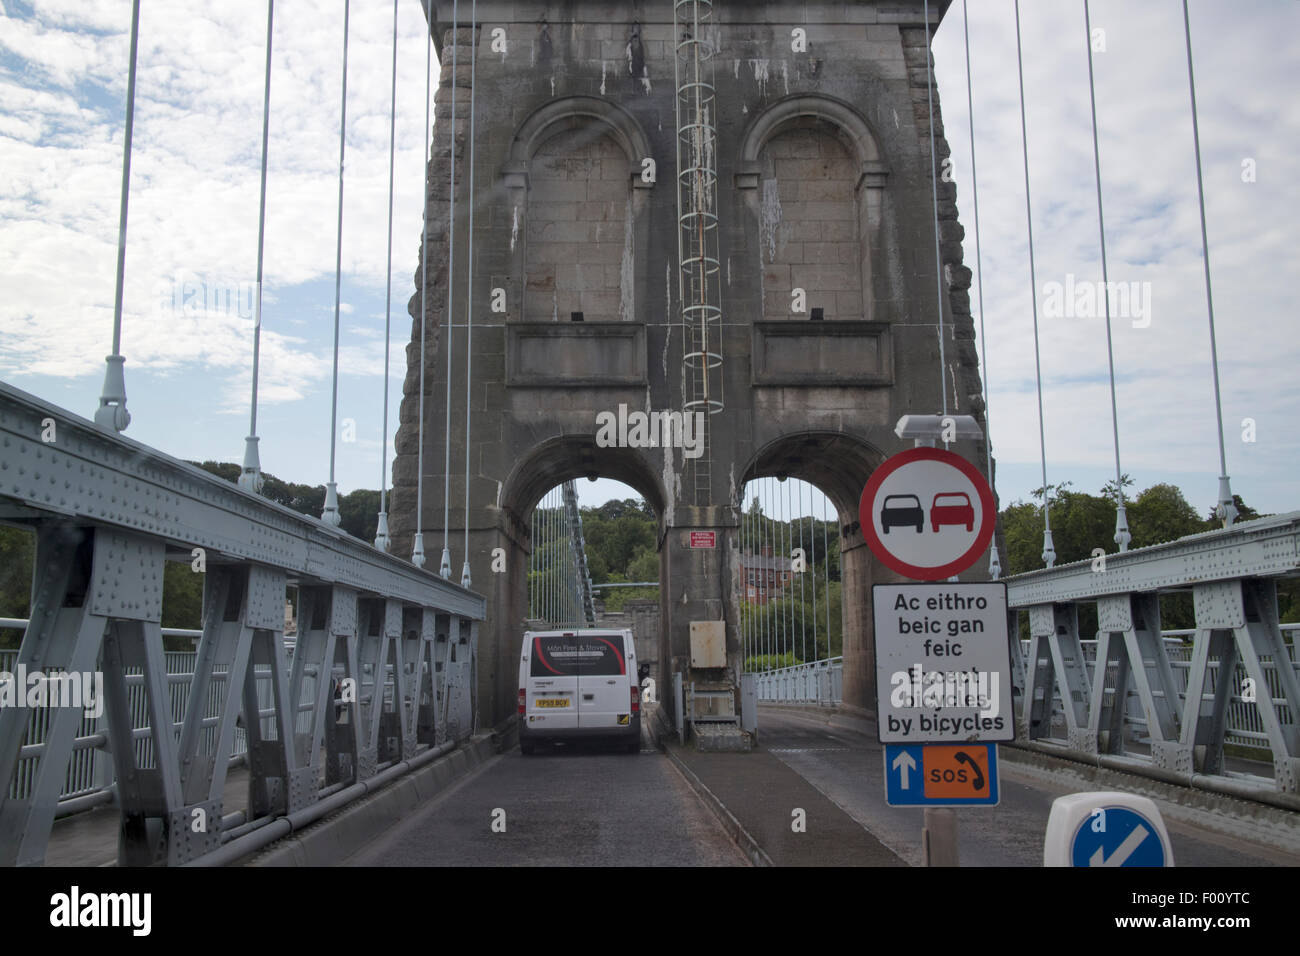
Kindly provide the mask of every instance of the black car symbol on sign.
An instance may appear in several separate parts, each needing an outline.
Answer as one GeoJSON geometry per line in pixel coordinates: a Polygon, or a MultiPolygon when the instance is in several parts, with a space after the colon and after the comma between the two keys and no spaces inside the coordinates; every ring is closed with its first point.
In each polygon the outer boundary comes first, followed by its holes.
{"type": "Polygon", "coordinates": [[[888,495],[881,506],[880,519],[883,532],[887,535],[891,527],[900,526],[913,526],[917,533],[921,533],[925,522],[924,510],[918,497],[910,494],[888,495]]]}

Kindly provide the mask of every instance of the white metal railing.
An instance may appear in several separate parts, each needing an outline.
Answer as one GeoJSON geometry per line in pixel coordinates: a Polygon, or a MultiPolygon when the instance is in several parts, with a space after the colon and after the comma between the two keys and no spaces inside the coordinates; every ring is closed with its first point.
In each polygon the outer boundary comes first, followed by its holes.
{"type": "MultiPolygon", "coordinates": [[[[1238,661],[1232,687],[1236,688],[1229,698],[1223,743],[1269,751],[1268,735],[1255,702],[1246,700],[1241,693],[1247,676],[1243,665],[1238,661]]],[[[1177,687],[1180,708],[1186,696],[1190,666],[1191,646],[1184,641],[1195,636],[1195,629],[1161,631],[1177,687]]],[[[1124,710],[1127,739],[1141,742],[1146,739],[1146,720],[1138,693],[1130,686],[1124,710]]],[[[1058,686],[1053,689],[1052,739],[1065,740],[1066,723],[1058,686]]],[[[1268,691],[1276,705],[1285,701],[1274,660],[1262,660],[1262,665],[1268,684],[1268,691]]],[[[1283,635],[1292,635],[1288,646],[1292,666],[1300,675],[1300,624],[1281,624],[1283,635]]],[[[1095,640],[1080,640],[1089,681],[1093,680],[1097,644],[1095,640]]],[[[1219,662],[1211,659],[1207,665],[1207,694],[1216,693],[1219,677],[1219,662]]],[[[1117,659],[1108,662],[1104,685],[1108,693],[1113,693],[1118,665],[1117,659]]],[[[1030,651],[1030,641],[1021,639],[1022,654],[1027,658],[1030,651]]]]}
{"type": "Polygon", "coordinates": [[[758,700],[795,703],[815,703],[827,705],[840,702],[842,697],[843,656],[804,663],[754,674],[757,690],[758,700]]]}

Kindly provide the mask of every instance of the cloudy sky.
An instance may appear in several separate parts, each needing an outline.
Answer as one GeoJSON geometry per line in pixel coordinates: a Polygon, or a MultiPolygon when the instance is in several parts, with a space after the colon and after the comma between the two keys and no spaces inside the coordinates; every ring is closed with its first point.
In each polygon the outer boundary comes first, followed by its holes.
{"type": "MultiPolygon", "coordinates": [[[[132,436],[180,457],[239,460],[247,433],[266,13],[262,2],[142,4],[123,339],[132,436]]],[[[96,406],[111,341],[130,0],[0,1],[0,379],[89,417],[96,406]]],[[[1216,500],[1218,458],[1181,3],[1176,0],[1094,0],[1091,19],[1105,40],[1095,59],[1110,279],[1138,291],[1114,326],[1122,464],[1140,489],[1162,480],[1178,484],[1203,514],[1216,500]]],[[[1299,339],[1287,303],[1297,280],[1294,216],[1300,208],[1300,4],[1290,0],[1193,0],[1191,14],[1228,464],[1235,491],[1263,512],[1296,509],[1299,339]]],[[[328,476],[342,4],[281,0],[275,21],[259,424],[263,468],[285,479],[318,483],[328,476]]],[[[1104,321],[1098,308],[1062,296],[1101,280],[1082,0],[1039,0],[1022,5],[1028,131],[1049,477],[1095,493],[1114,472],[1104,321]]],[[[969,12],[992,439],[1004,505],[1041,485],[1013,11],[1011,0],[976,0],[969,12]]],[[[344,225],[338,473],[340,491],[377,486],[381,477],[391,3],[352,3],[344,225]]],[[[419,243],[426,49],[419,3],[400,3],[389,442],[395,425],[419,243]]],[[[954,161],[968,265],[976,266],[962,5],[955,2],[934,41],[937,80],[954,161]]],[[[628,492],[605,480],[578,485],[588,503],[628,492]]]]}

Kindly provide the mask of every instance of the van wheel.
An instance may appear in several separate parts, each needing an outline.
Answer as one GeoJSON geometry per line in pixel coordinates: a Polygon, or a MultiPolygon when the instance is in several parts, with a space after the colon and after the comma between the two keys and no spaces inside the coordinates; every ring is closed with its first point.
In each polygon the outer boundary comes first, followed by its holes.
{"type": "Polygon", "coordinates": [[[532,742],[527,742],[521,741],[519,746],[522,755],[528,756],[535,754],[535,744],[532,742]]]}
{"type": "Polygon", "coordinates": [[[626,743],[624,749],[626,754],[638,754],[640,751],[640,739],[632,740],[626,743]]]}

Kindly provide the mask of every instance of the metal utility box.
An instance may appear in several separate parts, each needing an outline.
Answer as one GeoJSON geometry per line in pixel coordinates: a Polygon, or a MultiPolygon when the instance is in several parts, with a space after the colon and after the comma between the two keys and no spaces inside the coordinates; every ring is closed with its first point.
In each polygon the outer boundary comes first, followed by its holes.
{"type": "Polygon", "coordinates": [[[692,621],[690,627],[691,668],[722,668],[726,666],[725,621],[692,621]]]}

